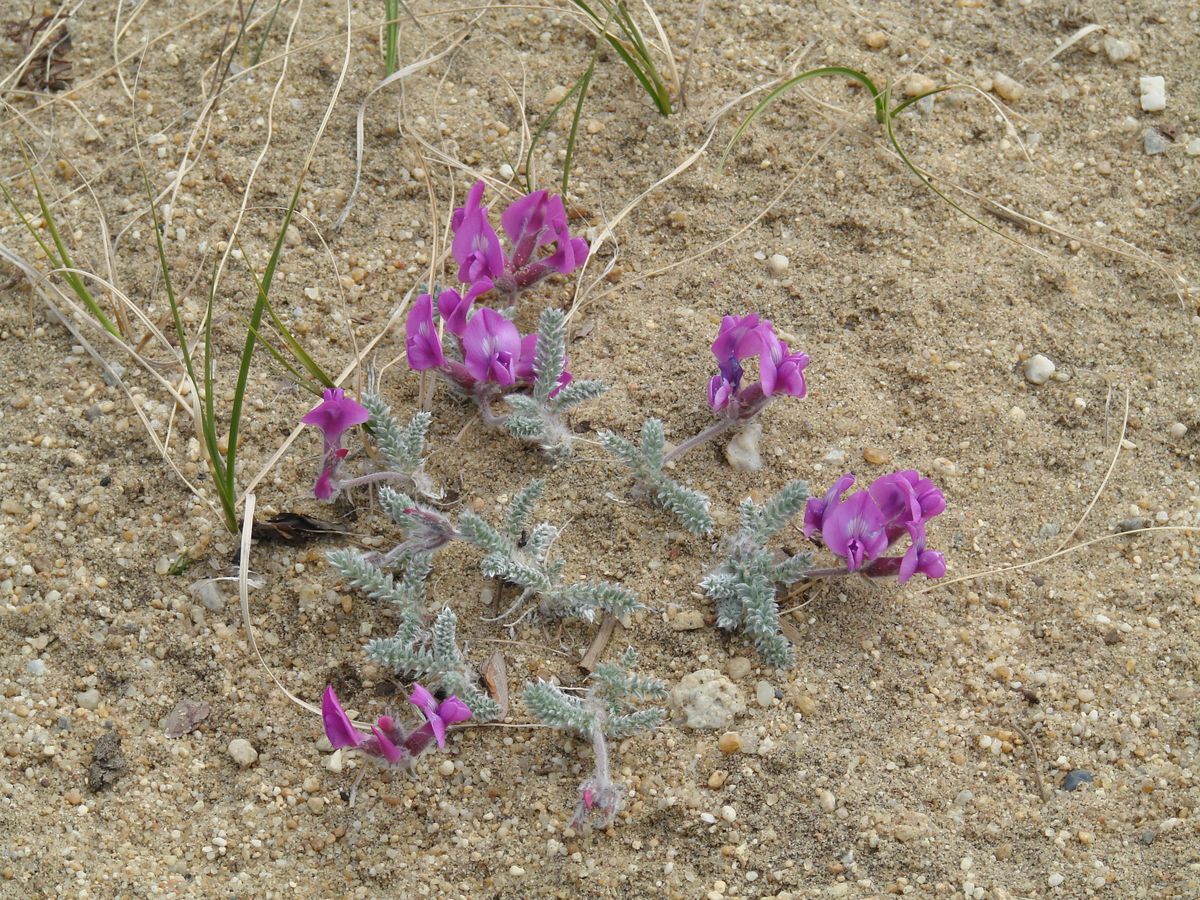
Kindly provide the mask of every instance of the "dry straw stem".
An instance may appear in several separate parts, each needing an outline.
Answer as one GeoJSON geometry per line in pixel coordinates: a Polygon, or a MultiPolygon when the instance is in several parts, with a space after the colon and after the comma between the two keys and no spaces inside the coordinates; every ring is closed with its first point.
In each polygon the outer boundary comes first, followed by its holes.
{"type": "Polygon", "coordinates": [[[1067,547],[1096,505],[1109,482],[1117,464],[1126,434],[1131,393],[1126,387],[1123,421],[1121,431],[1116,443],[1112,460],[1106,473],[1092,499],[1073,528],[1053,552],[1033,560],[939,581],[915,592],[920,595],[955,584],[1033,567],[1070,553],[1101,543],[1141,533],[1172,532],[1194,533],[1200,532],[1200,528],[1193,526],[1157,526],[1125,531],[1115,534],[1108,534],[1067,547]]]}
{"type": "Polygon", "coordinates": [[[15,67],[0,80],[0,97],[15,87],[27,69],[51,42],[59,26],[64,24],[83,6],[84,0],[78,0],[73,6],[61,6],[54,11],[50,19],[37,33],[37,37],[25,55],[15,67]]]}

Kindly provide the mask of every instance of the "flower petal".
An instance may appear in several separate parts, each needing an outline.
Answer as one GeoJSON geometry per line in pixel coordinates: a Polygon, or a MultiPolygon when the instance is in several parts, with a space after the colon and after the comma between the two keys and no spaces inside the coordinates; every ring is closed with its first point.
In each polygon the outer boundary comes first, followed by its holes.
{"type": "Polygon", "coordinates": [[[354,727],[339,701],[332,685],[327,685],[322,698],[322,714],[325,733],[333,748],[357,747],[367,738],[354,727]]]}
{"type": "Polygon", "coordinates": [[[440,704],[437,711],[439,717],[445,722],[448,727],[468,720],[472,717],[472,712],[465,702],[457,697],[452,695],[440,704]]]}
{"type": "Polygon", "coordinates": [[[374,736],[374,742],[368,746],[392,766],[400,765],[406,755],[404,751],[398,746],[377,726],[372,726],[372,732],[374,736]]]}

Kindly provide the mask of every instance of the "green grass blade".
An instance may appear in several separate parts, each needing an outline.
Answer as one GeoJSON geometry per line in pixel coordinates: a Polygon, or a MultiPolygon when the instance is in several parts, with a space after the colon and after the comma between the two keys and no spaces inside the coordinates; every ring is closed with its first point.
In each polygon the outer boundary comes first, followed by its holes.
{"type": "MultiPolygon", "coordinates": [[[[258,65],[267,41],[272,31],[273,25],[280,8],[282,0],[276,0],[276,4],[266,25],[263,34],[252,58],[251,66],[258,65]]],[[[246,16],[247,22],[253,10],[253,2],[250,11],[246,16]]]]}
{"type": "Polygon", "coordinates": [[[386,70],[387,75],[392,75],[396,70],[398,35],[399,0],[385,0],[385,13],[387,20],[385,27],[385,48],[386,70]]]}
{"type": "MultiPolygon", "coordinates": [[[[307,352],[276,312],[249,262],[249,258],[243,249],[243,258],[246,262],[249,273],[256,286],[257,295],[263,304],[274,326],[293,355],[316,381],[326,388],[332,388],[336,386],[331,378],[307,352]]],[[[296,369],[285,362],[284,363],[303,383],[303,378],[296,369]]],[[[319,395],[321,391],[315,391],[319,395]]]]}
{"type": "Polygon", "coordinates": [[[640,31],[620,1],[614,4],[603,3],[604,9],[609,15],[603,19],[585,0],[572,0],[597,26],[601,35],[612,47],[635,76],[662,115],[667,116],[671,111],[670,97],[665,85],[658,73],[640,31]],[[637,59],[631,54],[622,41],[608,30],[608,21],[616,18],[622,32],[635,48],[637,59]]]}
{"type": "Polygon", "coordinates": [[[766,96],[740,124],[733,135],[721,157],[720,166],[724,166],[729,154],[747,129],[760,114],[778,97],[797,85],[807,80],[820,77],[839,76],[851,78],[864,85],[870,93],[876,108],[876,116],[882,125],[887,116],[886,106],[881,107],[882,96],[871,79],[862,72],[839,66],[829,66],[809,70],[790,78],[769,92],[766,96]]]}
{"type": "MultiPolygon", "coordinates": [[[[188,344],[187,336],[170,273],[151,186],[144,168],[142,172],[151,214],[161,272],[184,367],[193,389],[197,390],[200,383],[197,379],[188,344]]],[[[227,527],[232,531],[238,530],[234,498],[225,489],[223,462],[217,444],[218,439],[213,404],[207,402],[200,415],[200,423],[210,475],[216,489],[227,527]]],[[[207,342],[211,340],[211,327],[206,332],[206,361],[208,357],[207,342]]],[[[211,397],[211,390],[206,386],[205,393],[206,398],[211,397]]],[[[211,317],[211,302],[208,310],[211,317]]]]}
{"type": "Polygon", "coordinates": [[[256,301],[252,309],[247,334],[239,361],[238,374],[229,421],[229,435],[225,461],[225,474],[226,488],[231,494],[236,493],[235,477],[236,473],[237,438],[239,433],[252,356],[275,272],[282,254],[287,229],[290,224],[301,194],[304,179],[303,174],[294,191],[280,226],[273,251],[265,268],[256,301]]]}
{"type": "Polygon", "coordinates": [[[568,91],[561,100],[557,102],[539,125],[532,138],[525,159],[525,177],[527,193],[531,193],[535,190],[532,181],[532,169],[531,162],[534,151],[544,133],[551,125],[562,108],[579,90],[583,82],[582,76],[568,91]]]}
{"type": "MultiPolygon", "coordinates": [[[[5,185],[0,182],[0,189],[28,232],[35,240],[55,269],[75,269],[74,265],[62,239],[36,177],[30,164],[28,171],[37,195],[39,207],[58,253],[42,239],[33,223],[29,221],[5,185]]],[[[120,331],[99,305],[80,276],[72,271],[62,271],[62,276],[78,299],[106,331],[118,339],[122,338],[120,331]]]]}
{"type": "Polygon", "coordinates": [[[599,44],[593,53],[589,66],[580,80],[580,87],[566,147],[561,186],[561,193],[564,197],[567,195],[570,171],[572,166],[583,105],[598,57],[599,44]]]}

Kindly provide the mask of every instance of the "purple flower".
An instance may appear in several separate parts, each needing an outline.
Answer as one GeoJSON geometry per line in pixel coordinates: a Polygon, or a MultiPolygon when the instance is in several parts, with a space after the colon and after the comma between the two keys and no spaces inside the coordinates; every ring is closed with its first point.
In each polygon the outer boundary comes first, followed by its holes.
{"type": "Polygon", "coordinates": [[[328,388],[323,391],[323,401],[301,418],[302,423],[318,427],[323,433],[326,446],[337,447],[345,431],[352,427],[366,422],[369,418],[369,411],[351,398],[346,397],[344,389],[339,388],[328,388]]]}
{"type": "Polygon", "coordinates": [[[369,420],[369,411],[351,398],[346,397],[344,390],[339,388],[324,389],[322,402],[300,419],[305,424],[312,425],[320,429],[323,435],[323,448],[320,472],[313,488],[314,497],[324,500],[331,499],[337,492],[336,472],[349,451],[340,447],[343,434],[349,429],[369,420]]]}
{"type": "Polygon", "coordinates": [[[808,393],[802,370],[809,364],[809,357],[804,352],[793,352],[775,334],[771,322],[752,313],[744,316],[724,316],[712,349],[720,373],[708,382],[708,402],[716,413],[728,409],[725,416],[745,421],[752,418],[760,412],[774,395],[782,393],[802,398],[808,393]],[[742,361],[757,357],[760,380],[742,388],[743,372],[742,361]]]}
{"type": "Polygon", "coordinates": [[[899,568],[898,581],[902,584],[909,580],[913,574],[920,573],[931,579],[942,578],[946,572],[946,564],[943,555],[937,551],[926,550],[926,536],[923,524],[910,524],[906,527],[911,539],[911,545],[904,555],[899,568]]]}
{"type": "Polygon", "coordinates": [[[393,717],[386,715],[379,716],[367,735],[355,727],[341,705],[332,686],[327,686],[322,698],[322,715],[326,736],[334,748],[356,748],[369,757],[386,766],[406,768],[434,742],[444,748],[446,728],[471,718],[471,711],[458,697],[452,696],[438,704],[423,686],[414,684],[410,699],[424,714],[426,722],[408,734],[393,717]]]}
{"type": "Polygon", "coordinates": [[[426,718],[426,724],[422,728],[428,728],[440,749],[444,747],[447,727],[471,719],[471,712],[464,702],[454,695],[439,703],[421,684],[414,684],[408,701],[416,706],[426,718]]]}
{"type": "Polygon", "coordinates": [[[445,323],[446,330],[456,336],[461,338],[465,330],[470,310],[475,299],[491,290],[493,285],[491,280],[486,278],[472,284],[465,295],[453,289],[448,289],[440,293],[437,304],[438,313],[445,323]]]}
{"type": "Polygon", "coordinates": [[[946,505],[944,496],[931,480],[921,478],[917,470],[904,470],[875,479],[870,486],[869,490],[891,528],[923,523],[943,512],[946,505]]]}
{"type": "Polygon", "coordinates": [[[848,571],[854,571],[883,554],[889,546],[884,517],[867,491],[857,491],[848,498],[829,509],[823,519],[821,533],[826,546],[833,552],[846,560],[848,571]]]}
{"type": "Polygon", "coordinates": [[[462,339],[465,366],[469,374],[478,381],[491,382],[504,386],[513,385],[517,378],[516,369],[521,353],[521,338],[515,325],[499,313],[489,307],[481,307],[468,323],[462,339]]]}
{"type": "Polygon", "coordinates": [[[489,221],[487,208],[480,205],[485,187],[484,182],[478,181],[470,190],[466,205],[454,211],[451,222],[454,233],[452,252],[460,267],[458,276],[460,281],[472,284],[484,278],[495,279],[505,273],[505,260],[499,238],[489,221]]]}
{"type": "Polygon", "coordinates": [[[745,316],[724,316],[717,336],[711,348],[723,375],[731,382],[735,381],[734,368],[741,360],[761,355],[767,347],[767,340],[776,341],[770,321],[760,321],[757,314],[752,313],[745,316]]]}
{"type": "Polygon", "coordinates": [[[567,214],[561,198],[544,191],[538,191],[513,201],[501,215],[501,222],[511,244],[511,251],[506,257],[497,236],[488,221],[486,208],[481,205],[485,184],[481,180],[472,187],[465,206],[455,211],[451,223],[455,234],[452,247],[455,258],[460,264],[459,281],[473,283],[486,279],[491,281],[498,292],[512,299],[521,291],[530,287],[554,272],[568,274],[586,262],[589,250],[587,242],[570,234],[567,214]]]}
{"type": "Polygon", "coordinates": [[[559,220],[565,229],[566,215],[560,197],[552,197],[544,189],[522,197],[510,204],[501,216],[501,223],[512,245],[508,263],[511,270],[523,268],[532,258],[535,251],[544,244],[554,240],[550,233],[555,222],[559,220]]]}
{"type": "Polygon", "coordinates": [[[945,510],[945,499],[933,483],[914,470],[905,470],[877,478],[866,490],[859,490],[843,501],[840,496],[854,484],[854,474],[843,475],[822,498],[810,498],[806,505],[803,530],[806,537],[813,538],[817,533],[829,549],[846,560],[846,572],[826,572],[822,574],[841,574],[861,570],[863,574],[873,578],[897,575],[902,584],[918,573],[934,579],[945,575],[946,564],[942,553],[926,549],[926,521],[945,510]],[[882,556],[906,534],[910,539],[910,546],[903,556],[882,556]]]}
{"type": "Polygon", "coordinates": [[[411,369],[418,371],[442,367],[446,363],[441,342],[434,327],[432,297],[428,294],[423,294],[415,301],[406,321],[406,354],[411,369]]]}
{"type": "Polygon", "coordinates": [[[822,531],[824,518],[828,515],[829,511],[840,502],[841,495],[855,483],[855,477],[853,473],[847,473],[838,480],[823,498],[810,497],[806,503],[803,526],[803,532],[806,538],[812,538],[814,533],[822,531]]]}
{"type": "Polygon", "coordinates": [[[765,354],[760,355],[760,376],[763,394],[768,397],[778,392],[801,398],[806,395],[807,390],[803,375],[803,369],[809,364],[810,358],[804,352],[790,353],[786,343],[775,339],[773,333],[765,354]]]}
{"type": "Polygon", "coordinates": [[[325,732],[330,743],[334,748],[357,747],[367,740],[365,736],[355,728],[341,705],[332,685],[327,685],[322,698],[322,713],[325,732]]]}

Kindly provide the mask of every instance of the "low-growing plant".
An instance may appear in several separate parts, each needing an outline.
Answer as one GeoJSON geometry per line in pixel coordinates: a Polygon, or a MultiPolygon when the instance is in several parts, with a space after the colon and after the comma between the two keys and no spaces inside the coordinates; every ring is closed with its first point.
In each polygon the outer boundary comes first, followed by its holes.
{"type": "Polygon", "coordinates": [[[740,529],[725,542],[726,557],[701,583],[702,588],[716,602],[717,626],[728,631],[743,631],[749,634],[759,652],[768,664],[780,668],[790,667],[795,661],[790,641],[780,632],[776,585],[793,583],[805,577],[811,567],[812,553],[804,552],[779,560],[767,546],[768,540],[776,534],[803,508],[808,497],[808,486],[802,481],[793,481],[761,507],[748,498],[739,507],[740,529]]]}
{"type": "Polygon", "coordinates": [[[592,744],[594,760],[594,771],[581,783],[576,807],[570,826],[578,829],[594,817],[599,828],[610,826],[621,807],[625,786],[613,781],[609,773],[607,739],[619,740],[652,730],[664,721],[665,713],[661,708],[634,709],[629,700],[663,699],[666,695],[665,683],[657,679],[632,674],[628,671],[636,664],[636,655],[630,647],[619,664],[600,663],[590,677],[591,683],[582,697],[569,694],[557,685],[542,680],[527,684],[523,692],[524,704],[533,716],[544,724],[573,733],[592,744]]]}
{"type": "Polygon", "coordinates": [[[803,371],[810,361],[806,353],[790,351],[787,344],[776,336],[771,322],[751,314],[744,316],[725,316],[711,349],[717,360],[719,372],[708,382],[708,402],[718,419],[665,453],[662,421],[652,418],[643,424],[640,447],[609,431],[599,433],[600,442],[625,465],[632,470],[640,490],[656,504],[676,514],[688,529],[698,536],[710,532],[713,524],[708,513],[709,499],[703,494],[680,485],[662,472],[665,466],[696,447],[732,429],[743,428],[756,418],[774,398],[785,395],[802,398],[807,394],[803,371]],[[752,359],[757,361],[759,380],[743,385],[745,370],[742,363],[752,359]]]}
{"type": "Polygon", "coordinates": [[[439,331],[431,292],[418,297],[406,321],[406,355],[413,371],[431,371],[475,403],[486,425],[505,428],[516,438],[538,444],[551,458],[561,459],[570,454],[573,436],[563,417],[570,409],[605,392],[606,386],[597,381],[575,381],[567,368],[565,314],[552,307],[541,312],[537,333],[522,337],[511,318],[520,294],[555,272],[566,274],[583,264],[587,254],[587,243],[570,235],[561,198],[540,191],[514,202],[504,212],[501,219],[513,247],[506,253],[489,221],[487,208],[482,206],[483,182],[475,184],[465,205],[454,212],[452,250],[459,265],[459,279],[468,286],[464,293],[451,288],[440,292],[435,307],[443,327],[439,331]],[[475,301],[494,290],[507,304],[505,312],[485,306],[475,307],[475,301]],[[494,404],[503,398],[511,412],[497,414],[494,404]]]}
{"type": "Polygon", "coordinates": [[[633,472],[639,490],[656,505],[675,514],[689,531],[698,536],[709,534],[714,526],[709,511],[710,500],[704,493],[683,486],[665,474],[663,470],[666,460],[664,453],[665,442],[663,424],[659,419],[652,418],[645,421],[638,446],[610,431],[601,431],[598,435],[599,442],[633,472]]]}
{"type": "Polygon", "coordinates": [[[441,693],[459,695],[470,709],[477,721],[489,721],[499,715],[498,704],[477,687],[477,673],[467,662],[458,645],[456,615],[448,607],[441,610],[429,626],[425,603],[433,557],[427,553],[416,553],[406,557],[404,572],[400,579],[383,569],[379,561],[355,550],[337,550],[327,555],[331,565],[347,583],[376,600],[392,605],[399,620],[397,631],[392,637],[372,640],[366,647],[368,659],[392,667],[402,678],[430,681],[441,693]]]}
{"type": "Polygon", "coordinates": [[[481,573],[515,585],[523,589],[517,599],[497,619],[507,618],[536,599],[537,604],[528,608],[517,621],[535,611],[548,618],[577,617],[593,622],[598,612],[608,612],[618,619],[632,613],[638,606],[636,596],[617,583],[603,582],[564,583],[565,559],[550,559],[550,549],[560,533],[559,528],[544,522],[529,528],[531,517],[545,485],[541,480],[535,480],[516,494],[509,506],[499,527],[494,527],[471,510],[464,510],[459,518],[458,533],[463,539],[486,551],[481,563],[481,573]]]}

